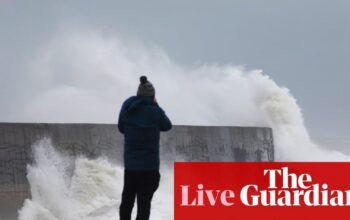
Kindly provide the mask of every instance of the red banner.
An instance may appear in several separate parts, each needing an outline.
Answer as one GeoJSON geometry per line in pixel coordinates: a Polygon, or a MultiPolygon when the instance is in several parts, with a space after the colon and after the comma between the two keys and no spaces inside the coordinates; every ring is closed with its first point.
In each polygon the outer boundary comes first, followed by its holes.
{"type": "Polygon", "coordinates": [[[350,163],[324,162],[320,163],[298,162],[291,163],[263,162],[175,162],[175,169],[174,200],[175,220],[191,220],[195,219],[204,220],[258,220],[281,220],[310,219],[327,220],[332,219],[341,220],[350,219],[350,163]]]}

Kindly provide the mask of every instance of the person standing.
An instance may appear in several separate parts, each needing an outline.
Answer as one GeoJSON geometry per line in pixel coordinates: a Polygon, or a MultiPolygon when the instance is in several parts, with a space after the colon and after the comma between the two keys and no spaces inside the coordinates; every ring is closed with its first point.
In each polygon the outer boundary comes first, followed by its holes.
{"type": "Polygon", "coordinates": [[[124,184],[121,203],[119,209],[120,220],[130,220],[133,207],[135,202],[135,197],[137,200],[137,215],[136,220],[148,220],[150,215],[151,203],[153,195],[158,188],[160,179],[159,167],[160,163],[159,154],[159,140],[161,131],[168,131],[172,128],[172,124],[162,108],[158,104],[155,97],[155,90],[151,82],[149,82],[146,76],[140,76],[140,84],[137,91],[137,95],[127,99],[123,104],[119,114],[118,125],[119,130],[124,136],[124,184]]]}

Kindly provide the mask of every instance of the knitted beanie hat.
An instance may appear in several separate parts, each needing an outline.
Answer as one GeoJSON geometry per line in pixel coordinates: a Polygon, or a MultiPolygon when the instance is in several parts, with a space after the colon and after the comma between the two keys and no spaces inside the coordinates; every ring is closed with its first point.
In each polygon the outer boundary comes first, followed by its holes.
{"type": "Polygon", "coordinates": [[[148,81],[146,76],[141,76],[140,79],[140,84],[137,91],[137,95],[140,96],[155,96],[155,90],[152,84],[148,81]]]}

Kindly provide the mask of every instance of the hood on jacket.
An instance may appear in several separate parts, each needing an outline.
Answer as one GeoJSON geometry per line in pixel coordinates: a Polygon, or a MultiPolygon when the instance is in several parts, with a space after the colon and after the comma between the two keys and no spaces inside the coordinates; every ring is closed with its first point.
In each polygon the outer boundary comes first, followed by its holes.
{"type": "Polygon", "coordinates": [[[148,105],[152,105],[154,103],[153,101],[153,97],[147,96],[134,96],[128,101],[130,101],[126,106],[126,112],[132,112],[141,108],[144,106],[148,105]]]}

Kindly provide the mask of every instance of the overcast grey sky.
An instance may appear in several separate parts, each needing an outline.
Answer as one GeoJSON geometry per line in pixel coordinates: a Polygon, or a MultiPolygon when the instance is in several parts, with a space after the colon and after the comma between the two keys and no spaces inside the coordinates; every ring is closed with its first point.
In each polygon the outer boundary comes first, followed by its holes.
{"type": "Polygon", "coordinates": [[[66,1],[30,1],[0,0],[0,80],[1,120],[17,120],[12,112],[26,96],[25,70],[21,64],[27,62],[33,50],[41,47],[43,42],[53,37],[62,25],[78,23],[157,45],[164,49],[171,58],[180,64],[190,66],[198,62],[245,65],[247,69],[261,69],[279,84],[289,88],[303,110],[306,123],[312,136],[333,137],[350,137],[350,101],[350,1],[346,0],[221,0],[207,1],[203,0],[181,1],[154,0],[142,1],[94,1],[88,0],[66,1]]]}

